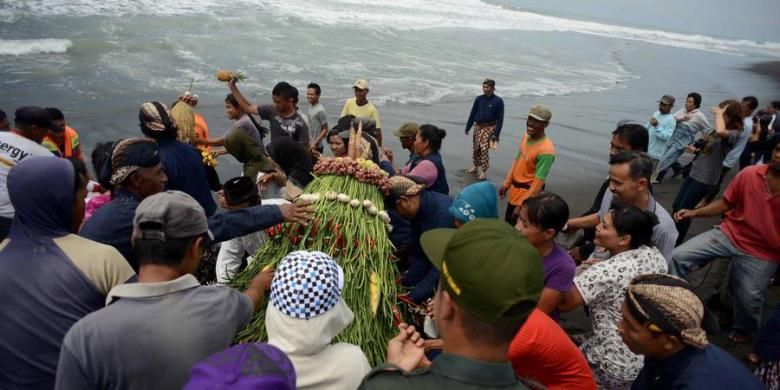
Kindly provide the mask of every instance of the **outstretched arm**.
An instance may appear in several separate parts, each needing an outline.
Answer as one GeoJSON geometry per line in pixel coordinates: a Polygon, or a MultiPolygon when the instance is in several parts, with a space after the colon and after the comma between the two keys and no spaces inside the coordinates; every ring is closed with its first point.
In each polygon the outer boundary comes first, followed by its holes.
{"type": "Polygon", "coordinates": [[[229,82],[229,86],[232,94],[236,99],[243,110],[251,114],[259,114],[258,110],[258,106],[249,102],[241,93],[238,88],[236,83],[238,79],[233,79],[229,82]]]}

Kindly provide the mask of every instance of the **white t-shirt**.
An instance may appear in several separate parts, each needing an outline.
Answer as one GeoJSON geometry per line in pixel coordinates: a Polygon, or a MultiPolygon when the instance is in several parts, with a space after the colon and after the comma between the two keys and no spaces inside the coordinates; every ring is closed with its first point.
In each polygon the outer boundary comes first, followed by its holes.
{"type": "MultiPolygon", "coordinates": [[[[252,262],[256,253],[264,244],[270,238],[266,230],[262,230],[239,237],[234,238],[221,244],[216,263],[216,270],[217,282],[225,284],[239,271],[244,253],[249,253],[249,257],[246,259],[248,264],[252,262]]],[[[262,199],[262,205],[279,205],[291,203],[285,199],[262,199]]]]}
{"type": "Polygon", "coordinates": [[[13,218],[14,214],[14,209],[10,201],[7,186],[7,177],[10,169],[24,159],[31,156],[48,156],[56,158],[49,150],[37,143],[13,132],[0,132],[0,217],[9,218],[13,218]]]}

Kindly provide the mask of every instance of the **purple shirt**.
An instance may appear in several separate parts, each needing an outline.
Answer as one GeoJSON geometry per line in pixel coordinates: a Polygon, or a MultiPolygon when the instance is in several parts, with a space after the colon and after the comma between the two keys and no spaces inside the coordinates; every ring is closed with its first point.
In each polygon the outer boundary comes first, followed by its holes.
{"type": "MultiPolygon", "coordinates": [[[[556,244],[553,249],[548,255],[543,257],[544,283],[544,287],[564,293],[568,292],[572,286],[576,266],[574,261],[570,255],[563,249],[556,244]]],[[[559,321],[559,313],[555,311],[549,315],[555,320],[559,321]]]]}

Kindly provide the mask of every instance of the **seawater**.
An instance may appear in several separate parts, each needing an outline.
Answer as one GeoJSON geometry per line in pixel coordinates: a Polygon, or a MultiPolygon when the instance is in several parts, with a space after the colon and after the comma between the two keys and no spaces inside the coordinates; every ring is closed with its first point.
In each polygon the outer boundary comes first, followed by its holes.
{"type": "MultiPolygon", "coordinates": [[[[521,0],[503,4],[471,0],[397,0],[380,3],[350,0],[239,0],[228,2],[213,0],[145,0],[123,1],[89,0],[0,0],[0,107],[11,112],[15,106],[30,104],[62,106],[69,117],[96,124],[103,137],[136,134],[136,109],[142,101],[154,99],[170,102],[193,82],[194,92],[206,98],[203,104],[218,108],[228,89],[213,77],[220,67],[244,72],[249,78],[242,88],[248,96],[266,98],[276,81],[286,80],[303,91],[309,81],[319,82],[328,101],[339,102],[351,95],[350,87],[355,78],[369,78],[372,102],[380,106],[389,104],[414,107],[471,100],[478,93],[482,78],[496,78],[500,95],[508,98],[553,96],[604,91],[620,87],[642,75],[624,65],[625,52],[634,45],[651,44],[712,53],[713,58],[739,56],[756,59],[780,59],[780,43],[754,40],[738,36],[732,38],[582,20],[523,9],[521,0]]],[[[84,137],[89,143],[98,137],[87,133],[84,137]]]]}

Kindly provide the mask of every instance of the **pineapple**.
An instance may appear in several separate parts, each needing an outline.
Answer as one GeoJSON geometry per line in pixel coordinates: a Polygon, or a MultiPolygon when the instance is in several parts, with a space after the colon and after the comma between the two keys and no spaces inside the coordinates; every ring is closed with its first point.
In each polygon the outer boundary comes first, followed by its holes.
{"type": "Polygon", "coordinates": [[[226,70],[219,70],[216,74],[217,80],[224,82],[228,82],[234,79],[241,81],[245,80],[247,78],[240,72],[233,72],[226,70]]]}

